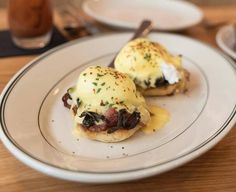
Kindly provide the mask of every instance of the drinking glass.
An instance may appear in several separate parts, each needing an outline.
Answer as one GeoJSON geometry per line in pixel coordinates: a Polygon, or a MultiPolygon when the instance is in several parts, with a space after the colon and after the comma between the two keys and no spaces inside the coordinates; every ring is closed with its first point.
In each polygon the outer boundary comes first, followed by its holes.
{"type": "Polygon", "coordinates": [[[49,42],[51,38],[53,18],[52,20],[52,8],[50,0],[8,0],[8,16],[9,26],[13,42],[19,47],[29,49],[42,48],[46,46],[49,42]]]}

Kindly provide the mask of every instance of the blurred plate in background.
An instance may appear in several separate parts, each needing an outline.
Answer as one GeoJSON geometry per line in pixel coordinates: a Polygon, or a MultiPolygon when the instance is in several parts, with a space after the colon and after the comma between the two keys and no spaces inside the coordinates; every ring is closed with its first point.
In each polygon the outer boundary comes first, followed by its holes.
{"type": "Polygon", "coordinates": [[[217,44],[223,51],[234,59],[236,60],[236,32],[233,25],[228,25],[223,27],[218,31],[218,32],[216,36],[216,40],[217,44]]]}
{"type": "Polygon", "coordinates": [[[195,25],[202,21],[203,15],[202,11],[195,5],[185,1],[179,0],[148,0],[150,1],[138,0],[127,1],[125,0],[86,0],[83,4],[83,8],[86,13],[98,21],[105,24],[117,27],[128,28],[136,28],[142,19],[149,19],[153,21],[155,29],[166,31],[176,31],[185,29],[195,25]]]}

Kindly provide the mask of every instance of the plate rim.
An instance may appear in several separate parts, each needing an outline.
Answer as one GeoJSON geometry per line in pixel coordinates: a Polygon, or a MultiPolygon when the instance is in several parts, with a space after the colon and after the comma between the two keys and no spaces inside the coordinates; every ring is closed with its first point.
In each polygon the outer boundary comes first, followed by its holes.
{"type": "MultiPolygon", "coordinates": [[[[115,22],[108,18],[106,18],[103,16],[98,15],[92,11],[89,7],[89,2],[93,1],[95,0],[84,0],[82,3],[82,8],[85,13],[89,16],[93,18],[99,22],[107,25],[119,28],[134,29],[138,26],[123,23],[122,21],[115,21],[115,22]]],[[[198,20],[196,19],[192,24],[184,25],[180,27],[164,28],[159,28],[154,25],[154,29],[156,30],[165,31],[180,31],[196,25],[202,22],[204,17],[204,13],[203,12],[199,7],[194,4],[193,3],[182,0],[178,0],[178,3],[184,4],[193,8],[198,12],[199,16],[198,20]]],[[[172,0],[168,0],[170,1],[172,0]]]]}
{"type": "MultiPolygon", "coordinates": [[[[57,167],[48,163],[39,161],[20,150],[14,143],[11,139],[8,139],[6,134],[3,132],[2,121],[0,127],[0,137],[3,143],[8,150],[18,159],[29,166],[39,171],[49,175],[63,179],[69,180],[86,182],[93,183],[104,183],[124,181],[139,179],[161,173],[167,171],[183,164],[197,157],[211,148],[219,142],[230,130],[233,126],[236,120],[235,111],[234,112],[230,120],[228,121],[226,126],[206,144],[195,150],[181,156],[176,159],[166,163],[162,165],[154,166],[138,170],[129,171],[125,172],[105,173],[95,173],[79,171],[74,171],[57,167]]],[[[37,57],[27,64],[12,77],[3,90],[0,96],[0,109],[2,106],[3,98],[16,79],[27,69],[28,70],[34,66],[33,64],[36,63],[45,57],[59,50],[69,46],[75,44],[91,39],[96,38],[113,35],[131,34],[133,33],[127,32],[125,33],[114,33],[102,34],[92,37],[87,37],[75,40],[56,47],[52,49],[37,57]]],[[[222,56],[232,68],[235,72],[233,61],[219,50],[206,43],[183,35],[166,33],[158,33],[154,32],[153,34],[161,34],[180,37],[202,44],[213,50],[222,56]]]]}

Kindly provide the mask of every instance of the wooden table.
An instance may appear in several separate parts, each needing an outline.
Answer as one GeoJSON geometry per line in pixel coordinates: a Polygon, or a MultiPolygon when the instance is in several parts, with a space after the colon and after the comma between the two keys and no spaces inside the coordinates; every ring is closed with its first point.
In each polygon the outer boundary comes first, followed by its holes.
{"type": "MultiPolygon", "coordinates": [[[[4,146],[0,142],[0,191],[4,192],[7,191],[22,192],[28,191],[32,192],[53,191],[59,192],[70,191],[118,191],[172,191],[179,191],[183,192],[194,191],[208,192],[213,191],[236,191],[236,124],[234,127],[224,139],[210,151],[200,157],[181,167],[160,175],[133,182],[114,184],[101,185],[99,184],[84,184],[65,181],[49,177],[29,168],[19,161],[8,152],[4,146]]],[[[22,57],[0,58],[0,92],[6,84],[15,73],[28,62],[36,56],[20,56],[22,57]]],[[[235,22],[236,20],[236,6],[222,6],[220,7],[202,7],[206,16],[206,18],[213,22],[225,20],[235,22]]],[[[207,30],[201,25],[182,32],[182,34],[202,40],[216,47],[215,40],[215,36],[216,30],[207,30]]],[[[5,12],[3,9],[0,13],[0,28],[7,28],[5,12]]],[[[55,22],[58,22],[58,17],[55,22]]]]}

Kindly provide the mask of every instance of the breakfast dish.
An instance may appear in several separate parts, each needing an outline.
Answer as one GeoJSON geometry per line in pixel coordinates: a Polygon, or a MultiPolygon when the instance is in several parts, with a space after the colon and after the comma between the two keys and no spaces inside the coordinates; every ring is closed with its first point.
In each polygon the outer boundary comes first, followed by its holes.
{"type": "Polygon", "coordinates": [[[67,93],[63,97],[64,106],[70,108],[74,119],[75,134],[81,136],[85,136],[91,139],[106,142],[117,142],[128,138],[134,134],[139,129],[147,124],[150,119],[150,114],[148,110],[144,99],[141,94],[137,91],[134,83],[128,76],[117,71],[111,68],[98,66],[91,66],[84,70],[79,77],[75,87],[68,89],[67,93]],[[71,104],[69,104],[69,100],[71,100],[71,104]]]}
{"type": "Polygon", "coordinates": [[[116,57],[115,62],[115,68],[120,72],[128,74],[133,80],[142,94],[149,96],[162,96],[169,95],[181,92],[185,92],[187,89],[187,82],[189,78],[189,74],[182,66],[181,55],[174,56],[167,51],[165,47],[155,42],[151,42],[151,41],[145,38],[138,38],[126,44],[116,57]]]}
{"type": "Polygon", "coordinates": [[[149,135],[143,134],[142,128],[131,137],[121,142],[111,143],[100,142],[82,137],[78,138],[71,134],[74,128],[69,110],[63,106],[62,98],[68,88],[74,86],[78,77],[87,67],[96,65],[105,66],[113,59],[117,52],[133,34],[131,33],[105,35],[72,41],[64,44],[45,53],[24,67],[11,79],[2,92],[0,98],[0,139],[9,151],[21,161],[30,167],[48,175],[67,180],[91,183],[125,182],[155,175],[171,170],[184,164],[204,153],[215,145],[229,132],[236,122],[236,108],[235,104],[236,86],[236,77],[232,62],[219,51],[197,40],[175,34],[159,33],[150,33],[149,38],[155,42],[159,42],[167,47],[173,53],[181,53],[183,66],[191,73],[191,78],[188,83],[189,91],[184,94],[179,94],[174,97],[146,97],[146,104],[159,106],[168,110],[171,115],[170,119],[163,129],[159,129],[149,135]]]}

